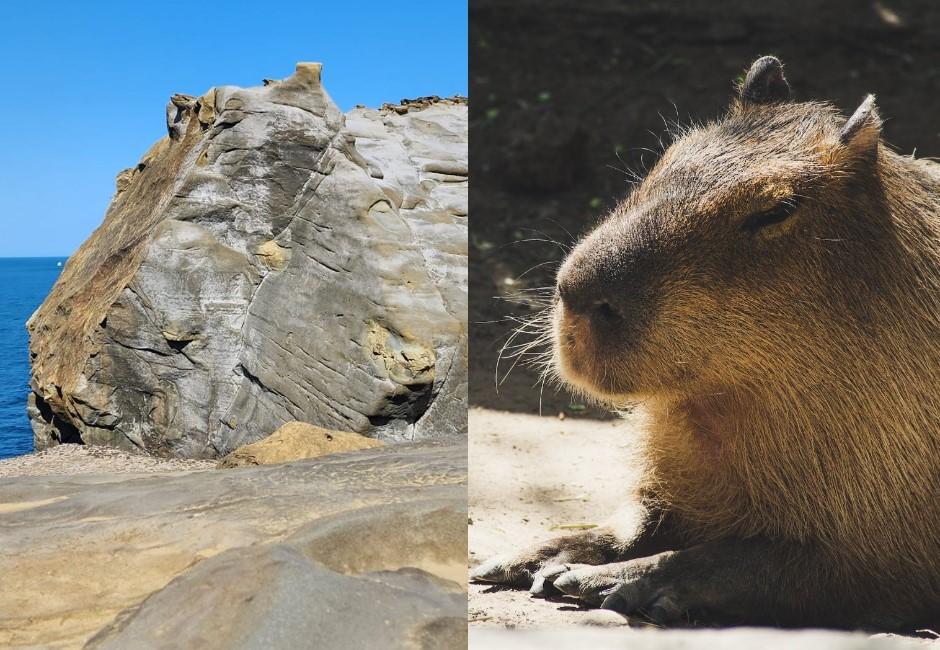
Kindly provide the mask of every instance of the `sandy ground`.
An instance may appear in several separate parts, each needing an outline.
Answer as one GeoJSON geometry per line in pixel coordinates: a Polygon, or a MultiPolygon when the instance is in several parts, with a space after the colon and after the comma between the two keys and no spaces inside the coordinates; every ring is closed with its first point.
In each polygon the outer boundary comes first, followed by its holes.
{"type": "MultiPolygon", "coordinates": [[[[469,542],[470,564],[475,565],[495,555],[511,552],[525,545],[567,532],[572,526],[600,524],[617,509],[618,503],[636,477],[631,470],[631,422],[602,421],[514,414],[475,408],[470,410],[469,542]]],[[[574,600],[560,598],[554,601],[532,598],[525,592],[478,584],[470,584],[468,611],[471,625],[517,627],[587,623],[624,623],[621,617],[583,610],[574,600]]]]}
{"type": "Polygon", "coordinates": [[[148,473],[213,469],[218,461],[175,459],[166,459],[131,453],[111,448],[70,444],[64,444],[31,454],[0,460],[0,478],[23,476],[56,475],[68,475],[92,473],[148,473]]]}

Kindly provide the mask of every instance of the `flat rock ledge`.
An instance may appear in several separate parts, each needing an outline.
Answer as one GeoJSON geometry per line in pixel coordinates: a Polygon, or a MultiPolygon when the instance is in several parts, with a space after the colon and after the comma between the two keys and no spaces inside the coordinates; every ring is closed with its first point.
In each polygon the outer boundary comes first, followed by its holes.
{"type": "Polygon", "coordinates": [[[279,465],[155,474],[97,474],[21,477],[0,484],[0,576],[0,647],[101,648],[251,648],[298,647],[459,648],[467,644],[466,613],[466,448],[462,445],[424,442],[364,450],[279,465]]]}

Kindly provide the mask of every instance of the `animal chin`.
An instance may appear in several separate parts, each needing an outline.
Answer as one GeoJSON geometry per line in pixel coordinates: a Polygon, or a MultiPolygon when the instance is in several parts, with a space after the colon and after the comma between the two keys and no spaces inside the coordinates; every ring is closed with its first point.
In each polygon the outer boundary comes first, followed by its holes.
{"type": "Polygon", "coordinates": [[[623,364],[618,364],[612,341],[600,341],[587,319],[576,315],[562,314],[555,318],[554,364],[559,376],[565,384],[576,391],[601,403],[617,403],[629,400],[634,392],[633,387],[624,382],[623,364]]]}

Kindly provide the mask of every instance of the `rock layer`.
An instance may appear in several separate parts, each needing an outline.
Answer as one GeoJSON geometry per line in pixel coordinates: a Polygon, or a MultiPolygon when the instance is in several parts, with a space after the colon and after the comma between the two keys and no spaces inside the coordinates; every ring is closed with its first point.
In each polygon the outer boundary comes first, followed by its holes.
{"type": "Polygon", "coordinates": [[[465,433],[467,374],[467,109],[465,101],[428,99],[375,110],[358,108],[343,116],[320,84],[320,64],[299,64],[294,76],[256,88],[218,87],[198,98],[174,94],[167,106],[167,134],[133,168],[118,175],[117,191],[102,224],[69,261],[48,298],[29,322],[32,374],[29,410],[37,448],[68,441],[141,448],[158,455],[217,458],[295,419],[393,441],[465,433]]]}
{"type": "Polygon", "coordinates": [[[0,485],[0,528],[4,551],[0,555],[0,647],[198,648],[386,647],[391,648],[457,648],[466,646],[466,446],[423,442],[395,445],[286,464],[232,469],[141,475],[106,474],[53,477],[22,477],[0,485]]]}

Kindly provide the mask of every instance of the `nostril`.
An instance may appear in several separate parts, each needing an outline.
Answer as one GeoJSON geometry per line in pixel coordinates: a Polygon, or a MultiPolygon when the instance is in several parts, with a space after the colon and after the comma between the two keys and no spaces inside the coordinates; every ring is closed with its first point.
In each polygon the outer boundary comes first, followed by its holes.
{"type": "Polygon", "coordinates": [[[607,300],[595,298],[581,288],[574,290],[564,283],[560,283],[556,286],[555,297],[556,301],[561,300],[570,312],[590,317],[604,323],[613,323],[621,320],[620,312],[607,300]]]}
{"type": "Polygon", "coordinates": [[[606,322],[612,322],[620,319],[618,312],[613,308],[609,302],[605,301],[596,301],[593,306],[593,311],[596,317],[606,322]]]}

